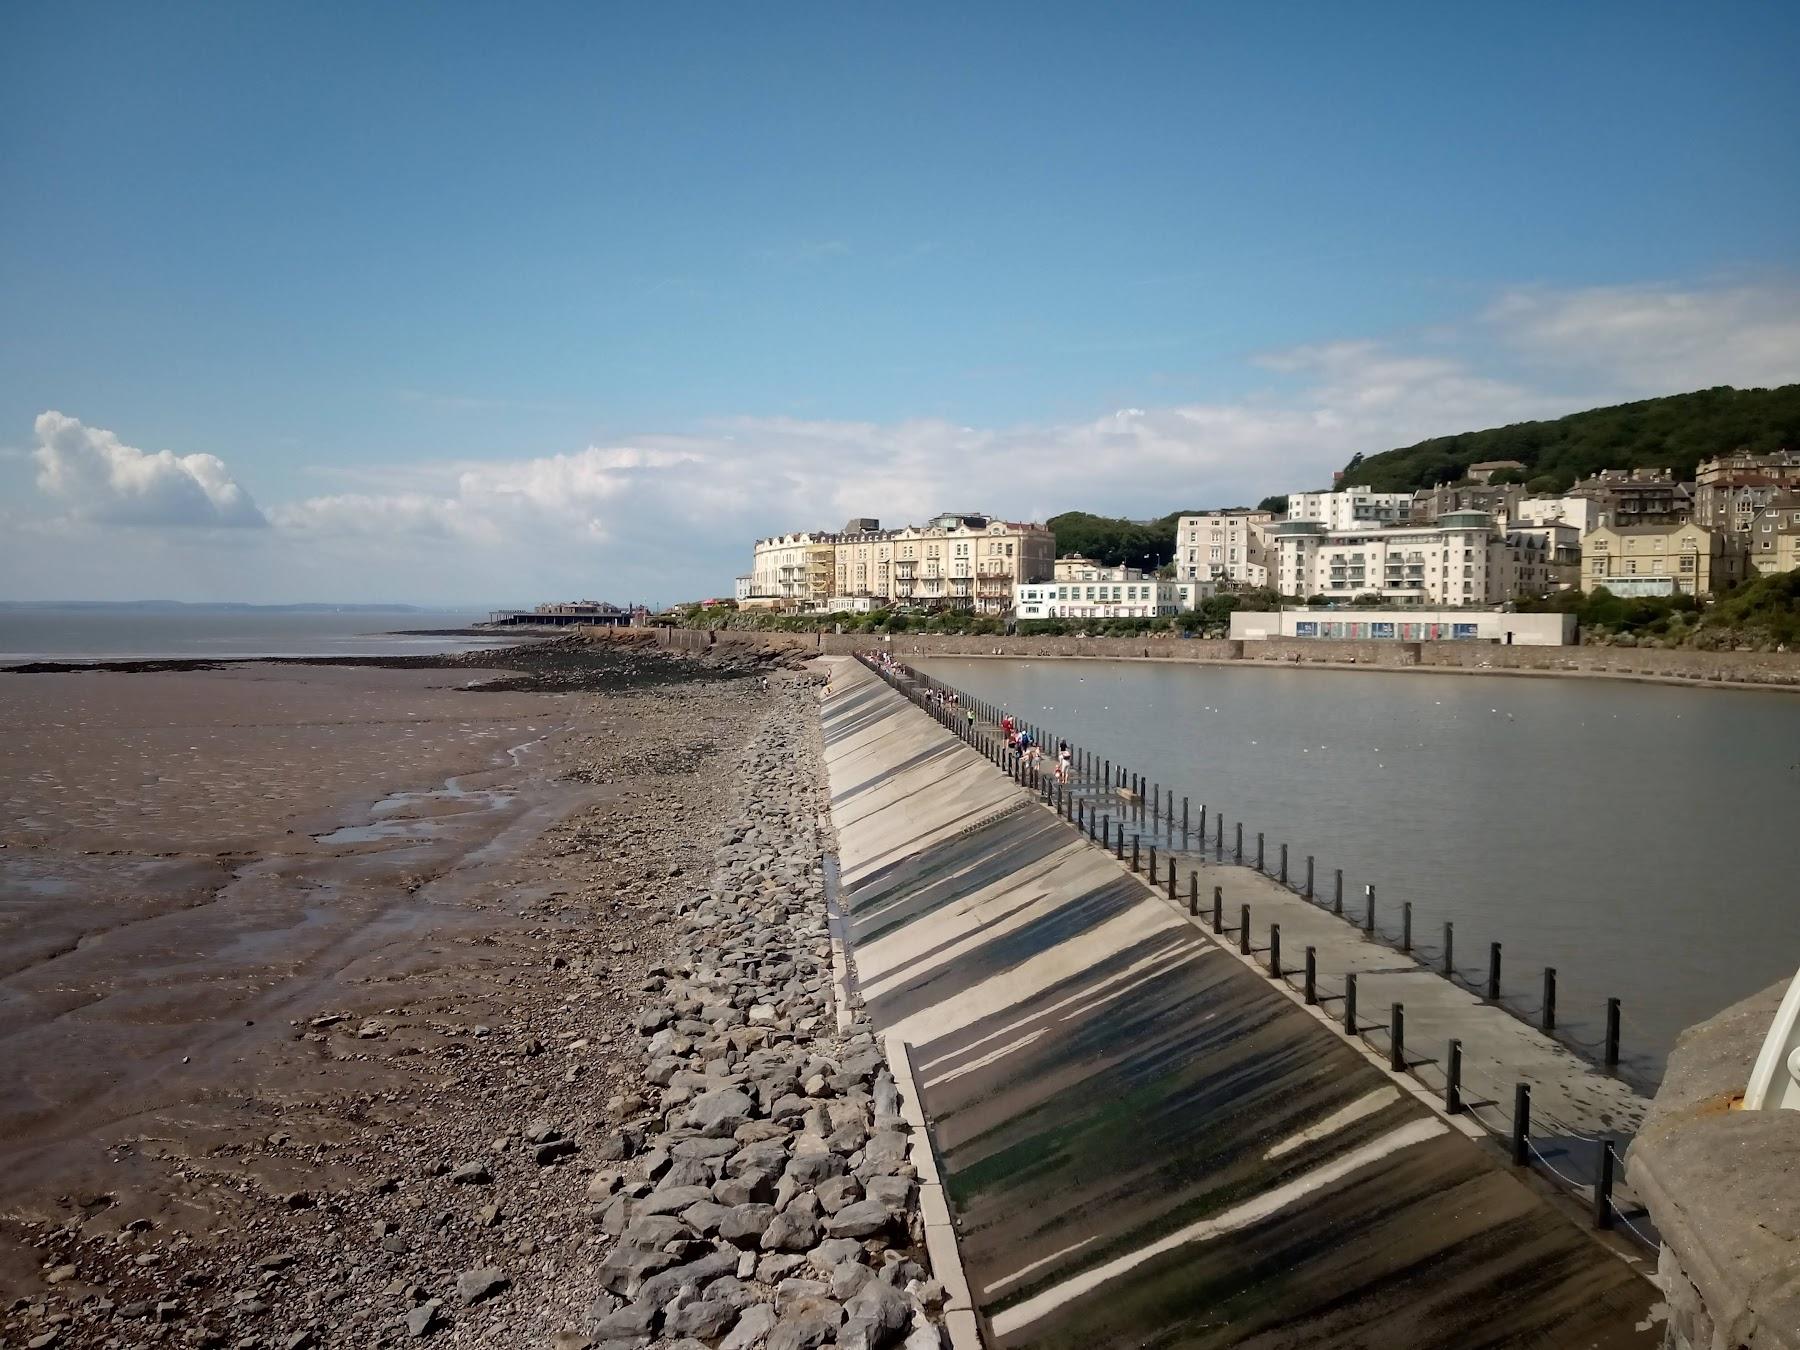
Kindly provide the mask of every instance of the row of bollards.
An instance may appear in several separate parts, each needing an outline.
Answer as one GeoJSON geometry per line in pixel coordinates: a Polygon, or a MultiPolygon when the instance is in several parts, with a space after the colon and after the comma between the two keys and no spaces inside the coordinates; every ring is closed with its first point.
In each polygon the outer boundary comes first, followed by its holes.
{"type": "MultiPolygon", "coordinates": [[[[1041,788],[1050,807],[1104,847],[1110,842],[1116,859],[1125,861],[1126,820],[1102,816],[1097,802],[1092,811],[1069,791],[1071,785],[1033,769],[1029,774],[1004,742],[978,728],[969,713],[996,726],[1005,713],[987,699],[971,698],[905,666],[899,666],[910,688],[868,660],[864,661],[917,704],[929,707],[931,692],[956,696],[956,705],[941,701],[932,709],[939,720],[1022,783],[1041,788]]],[[[1124,815],[1166,823],[1171,837],[1178,827],[1183,846],[1194,836],[1204,851],[1210,822],[1214,858],[1222,862],[1228,849],[1234,861],[1245,864],[1247,856],[1244,822],[1235,822],[1228,844],[1224,815],[1202,802],[1195,829],[1190,799],[1183,795],[1177,817],[1175,792],[1084,748],[1071,746],[1071,763],[1078,776],[1103,783],[1107,791],[1130,792],[1124,815]]],[[[1621,1000],[1608,998],[1601,1056],[1604,1066],[1613,1070],[1620,1062],[1621,1000]]],[[[1267,835],[1255,833],[1255,868],[1291,889],[1289,845],[1277,844],[1275,871],[1269,872],[1267,835]]],[[[1545,966],[1538,1026],[1547,1033],[1557,1031],[1557,969],[1545,966]]],[[[1489,943],[1485,986],[1471,986],[1498,1005],[1502,992],[1502,945],[1489,943]]],[[[1445,922],[1439,965],[1441,975],[1457,981],[1453,923],[1445,922]]],[[[1375,887],[1366,884],[1359,928],[1367,935],[1377,933],[1375,887]]],[[[1314,903],[1324,903],[1316,892],[1316,859],[1309,853],[1298,893],[1314,903]]],[[[1413,905],[1409,900],[1402,905],[1400,951],[1414,952],[1413,905]]],[[[1334,868],[1330,905],[1333,915],[1344,916],[1343,869],[1334,868]]],[[[1144,872],[1144,837],[1133,829],[1130,864],[1135,874],[1144,872]]],[[[1014,724],[1044,747],[1054,740],[1044,728],[1022,720],[1014,724]]],[[[1158,879],[1157,842],[1148,842],[1148,875],[1154,887],[1158,879]]],[[[1166,885],[1170,901],[1176,901],[1175,861],[1169,857],[1166,885]]],[[[1354,975],[1347,996],[1346,1029],[1354,1022],[1354,975]]],[[[1272,969],[1280,969],[1279,937],[1271,936],[1272,969]]],[[[1190,914],[1197,908],[1197,877],[1190,877],[1190,914]]],[[[1250,951],[1248,933],[1241,933],[1240,950],[1250,951]]]]}

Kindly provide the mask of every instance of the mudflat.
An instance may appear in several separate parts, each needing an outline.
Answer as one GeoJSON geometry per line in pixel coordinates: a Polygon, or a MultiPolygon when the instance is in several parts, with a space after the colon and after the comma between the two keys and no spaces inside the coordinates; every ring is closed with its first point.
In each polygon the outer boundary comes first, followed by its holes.
{"type": "MultiPolygon", "coordinates": [[[[117,1319],[162,1316],[187,1338],[309,1330],[322,1343],[373,1344],[404,1325],[407,1297],[376,1297],[393,1277],[412,1290],[453,1282],[458,1268],[507,1255],[520,1280],[547,1255],[538,1225],[551,1198],[530,1185],[501,1212],[436,1211],[410,1231],[434,1179],[523,1129],[518,1112],[563,1097],[559,1115],[597,1120],[611,1080],[612,989],[568,1007],[568,971],[617,971],[617,993],[634,993],[658,945],[656,920],[731,790],[717,766],[742,743],[767,695],[750,673],[626,649],[563,643],[529,657],[316,664],[249,663],[153,670],[0,673],[0,1286],[7,1330],[60,1329],[58,1344],[134,1343],[153,1328],[117,1319]],[[295,1263],[257,1264],[309,1244],[323,1254],[304,1291],[267,1288],[295,1263]],[[350,1196],[399,1206],[373,1227],[345,1218],[350,1196]]],[[[542,1294],[543,1317],[568,1299],[542,1294]]]]}

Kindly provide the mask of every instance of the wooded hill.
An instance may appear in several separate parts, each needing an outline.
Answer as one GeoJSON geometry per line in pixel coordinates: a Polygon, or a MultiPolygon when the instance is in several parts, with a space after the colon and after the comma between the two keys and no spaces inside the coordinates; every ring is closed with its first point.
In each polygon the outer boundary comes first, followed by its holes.
{"type": "Polygon", "coordinates": [[[1350,461],[1344,472],[1343,486],[1367,485],[1379,491],[1411,491],[1461,479],[1471,463],[1516,459],[1529,466],[1524,473],[1497,476],[1495,482],[1524,480],[1533,492],[1561,492],[1581,478],[1607,468],[1673,469],[1681,478],[1691,478],[1698,461],[1741,448],[1761,452],[1800,447],[1800,383],[1772,389],[1735,389],[1727,386],[1589,410],[1554,420],[1523,422],[1503,427],[1436,438],[1350,461]]]}

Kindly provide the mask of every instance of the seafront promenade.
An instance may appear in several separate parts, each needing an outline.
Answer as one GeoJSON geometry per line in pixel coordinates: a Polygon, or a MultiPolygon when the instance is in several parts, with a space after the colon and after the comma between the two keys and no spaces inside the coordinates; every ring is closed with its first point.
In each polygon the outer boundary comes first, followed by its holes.
{"type": "MultiPolygon", "coordinates": [[[[843,662],[824,710],[826,754],[857,986],[878,1029],[910,1045],[974,1304],[994,1345],[1134,1344],[1177,1327],[1190,1344],[1230,1345],[1286,1333],[1323,1345],[1395,1344],[1651,1345],[1649,1260],[1613,1233],[1601,1233],[1533,1167],[1514,1165],[1467,1109],[1452,1112],[1411,1062],[1396,1066],[1371,1025],[1346,1036],[1341,1015],[1269,971],[1267,951],[1248,951],[1209,923],[1211,883],[1252,907],[1278,898],[1213,863],[1204,908],[1150,875],[1141,835],[1135,872],[1129,843],[1103,848],[1065,795],[1019,779],[983,725],[953,733],[914,701],[919,689],[843,662]]],[[[1419,1004],[1427,1025],[1460,1030],[1474,1060],[1507,1042],[1511,1026],[1418,986],[1436,977],[1374,965],[1349,932],[1338,942],[1282,916],[1343,969],[1419,1004]]],[[[1548,1042],[1529,1069],[1559,1109],[1591,1126],[1633,1115],[1632,1095],[1548,1042]]],[[[1490,1105],[1471,1078],[1470,1104],[1490,1105]]]]}

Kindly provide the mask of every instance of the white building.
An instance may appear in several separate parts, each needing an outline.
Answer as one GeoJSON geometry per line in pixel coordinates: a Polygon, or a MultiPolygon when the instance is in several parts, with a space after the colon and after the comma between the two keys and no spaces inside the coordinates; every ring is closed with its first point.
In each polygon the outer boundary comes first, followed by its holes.
{"type": "Polygon", "coordinates": [[[1595,500],[1588,497],[1564,496],[1541,496],[1522,499],[1508,515],[1508,524],[1536,525],[1565,524],[1572,526],[1579,536],[1598,524],[1595,500]]]}
{"type": "Polygon", "coordinates": [[[1443,611],[1424,610],[1322,609],[1300,607],[1274,612],[1235,610],[1230,619],[1230,638],[1249,641],[1277,638],[1314,638],[1344,640],[1475,641],[1517,645],[1569,645],[1574,642],[1576,625],[1574,614],[1455,610],[1443,611]]]}
{"type": "Polygon", "coordinates": [[[754,594],[754,587],[755,579],[753,575],[740,575],[734,578],[734,600],[741,602],[749,598],[754,594]]]}
{"type": "Polygon", "coordinates": [[[1400,604],[1444,606],[1480,606],[1500,603],[1521,594],[1541,594],[1550,587],[1549,556],[1542,536],[1496,533],[1491,516],[1484,512],[1451,512],[1430,525],[1334,530],[1314,520],[1286,521],[1270,527],[1277,558],[1275,582],[1282,594],[1307,597],[1318,595],[1348,600],[1359,595],[1378,595],[1400,604]]]}
{"type": "Polygon", "coordinates": [[[1174,564],[1177,577],[1184,580],[1207,580],[1245,587],[1262,587],[1268,584],[1267,528],[1275,521],[1272,513],[1263,511],[1229,511],[1221,510],[1178,518],[1174,564]]]}
{"type": "Polygon", "coordinates": [[[1291,494],[1288,499],[1287,521],[1316,521],[1331,530],[1346,530],[1406,523],[1411,519],[1414,497],[1410,492],[1380,493],[1364,485],[1336,491],[1291,494]]]}
{"type": "Polygon", "coordinates": [[[1020,583],[1014,587],[1014,615],[1016,619],[1089,618],[1095,619],[1168,617],[1196,608],[1201,601],[1218,592],[1216,583],[1160,579],[1131,568],[1095,569],[1106,573],[1109,579],[1067,580],[1039,583],[1020,583]]]}

